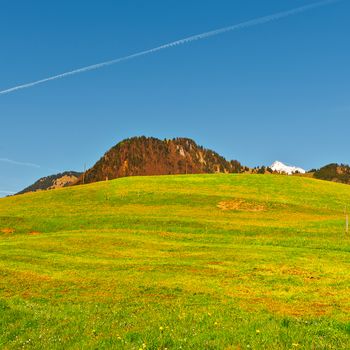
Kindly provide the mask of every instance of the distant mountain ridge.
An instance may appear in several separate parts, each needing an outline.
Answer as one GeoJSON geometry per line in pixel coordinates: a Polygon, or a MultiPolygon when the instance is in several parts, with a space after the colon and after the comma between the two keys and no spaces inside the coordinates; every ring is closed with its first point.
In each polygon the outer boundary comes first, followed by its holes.
{"type": "Polygon", "coordinates": [[[77,182],[77,184],[88,183],[113,179],[121,177],[132,176],[159,175],[192,174],[215,173],[236,173],[241,171],[241,164],[237,161],[228,161],[217,153],[198,145],[192,140],[188,138],[178,138],[161,140],[153,137],[146,137],[142,136],[127,139],[120,142],[109,150],[94,166],[83,174],[77,182]]]}
{"type": "Polygon", "coordinates": [[[78,181],[82,173],[73,171],[68,171],[61,173],[41,178],[33,184],[19,192],[16,194],[22,194],[30,192],[34,192],[44,190],[66,187],[71,185],[78,181]]]}
{"type": "Polygon", "coordinates": [[[319,169],[314,171],[313,177],[317,178],[318,179],[336,182],[348,184],[350,184],[350,166],[348,165],[343,164],[331,163],[319,169]]]}
{"type": "Polygon", "coordinates": [[[236,160],[229,161],[215,152],[198,145],[192,140],[188,138],[178,138],[161,140],[153,137],[140,136],[123,140],[110,149],[93,167],[84,172],[69,171],[41,178],[32,185],[17,193],[18,194],[52,189],[75,185],[115,179],[120,177],[154,175],[198,174],[213,173],[236,173],[269,174],[278,173],[291,175],[296,173],[319,179],[350,184],[350,165],[332,163],[319,169],[314,169],[306,173],[304,169],[294,166],[290,166],[278,161],[274,162],[269,168],[264,166],[252,168],[244,167],[236,160]]]}

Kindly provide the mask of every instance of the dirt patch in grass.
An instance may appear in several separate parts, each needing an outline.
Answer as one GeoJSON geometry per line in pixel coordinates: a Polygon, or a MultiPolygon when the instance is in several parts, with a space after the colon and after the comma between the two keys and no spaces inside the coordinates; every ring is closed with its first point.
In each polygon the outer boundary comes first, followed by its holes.
{"type": "Polygon", "coordinates": [[[236,199],[234,200],[222,201],[218,203],[217,207],[222,210],[242,211],[257,212],[261,211],[265,211],[267,209],[266,206],[260,203],[248,202],[244,200],[240,199],[236,199]]]}
{"type": "Polygon", "coordinates": [[[41,235],[41,232],[37,231],[32,231],[27,234],[33,236],[41,235]]]}
{"type": "Polygon", "coordinates": [[[243,309],[250,312],[256,312],[259,310],[265,309],[272,313],[277,314],[281,316],[300,317],[319,317],[331,314],[333,309],[332,305],[325,303],[315,302],[311,303],[299,301],[291,304],[283,301],[266,297],[255,297],[253,298],[249,298],[249,304],[247,304],[247,300],[241,302],[240,304],[243,309]]]}
{"type": "Polygon", "coordinates": [[[1,233],[6,234],[13,234],[15,231],[15,229],[11,228],[3,228],[2,230],[1,228],[1,233]]]}

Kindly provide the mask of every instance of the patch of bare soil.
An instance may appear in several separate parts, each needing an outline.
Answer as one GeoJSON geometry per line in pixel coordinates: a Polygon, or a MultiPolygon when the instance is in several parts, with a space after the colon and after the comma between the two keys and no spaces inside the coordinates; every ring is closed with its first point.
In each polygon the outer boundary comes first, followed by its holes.
{"type": "Polygon", "coordinates": [[[15,231],[15,229],[11,228],[5,228],[1,229],[1,232],[4,234],[13,234],[15,231]]]}
{"type": "Polygon", "coordinates": [[[245,201],[242,199],[236,199],[234,200],[222,201],[218,203],[217,207],[222,210],[245,211],[256,212],[261,211],[265,211],[267,208],[263,204],[259,203],[249,202],[245,201]]]}
{"type": "Polygon", "coordinates": [[[28,233],[28,235],[37,236],[35,235],[39,235],[42,233],[38,231],[32,231],[28,233]]]}

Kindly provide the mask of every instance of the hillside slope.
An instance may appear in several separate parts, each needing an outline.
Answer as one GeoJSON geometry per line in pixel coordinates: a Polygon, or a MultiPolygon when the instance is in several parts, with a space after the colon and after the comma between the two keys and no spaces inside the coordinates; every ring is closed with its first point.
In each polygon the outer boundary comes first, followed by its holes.
{"type": "Polygon", "coordinates": [[[134,137],[122,141],[112,148],[90,169],[85,174],[78,182],[78,184],[109,180],[121,177],[147,175],[193,174],[212,173],[236,173],[240,171],[241,167],[240,163],[236,161],[228,161],[214,151],[206,149],[196,144],[193,140],[186,138],[177,138],[170,140],[161,140],[151,137],[134,137]]]}
{"type": "Polygon", "coordinates": [[[0,348],[15,349],[30,344],[32,348],[60,349],[65,348],[82,349],[247,349],[349,349],[350,339],[350,239],[344,235],[344,206],[350,202],[350,186],[307,178],[272,175],[242,175],[214,174],[149,177],[132,177],[0,199],[0,348]]]}
{"type": "Polygon", "coordinates": [[[48,176],[41,178],[33,184],[27,187],[21,191],[16,194],[23,194],[29,192],[33,192],[46,190],[55,189],[59,188],[66,187],[73,184],[78,180],[82,173],[73,171],[69,171],[57,174],[48,176]]]}
{"type": "Polygon", "coordinates": [[[325,166],[315,171],[313,175],[315,178],[330,181],[348,184],[350,184],[350,165],[332,163],[325,166]]]}

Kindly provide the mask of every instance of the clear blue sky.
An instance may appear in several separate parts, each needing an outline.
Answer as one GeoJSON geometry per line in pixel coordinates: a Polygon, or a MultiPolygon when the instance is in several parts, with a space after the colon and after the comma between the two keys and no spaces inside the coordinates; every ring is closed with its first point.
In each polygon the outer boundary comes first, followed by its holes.
{"type": "MultiPolygon", "coordinates": [[[[0,161],[0,191],[17,191],[42,176],[65,170],[82,170],[85,162],[90,167],[109,148],[124,138],[139,135],[167,138],[183,136],[192,138],[202,145],[215,150],[229,159],[236,159],[250,166],[269,164],[276,159],[310,169],[331,162],[350,163],[350,44],[350,0],[343,1],[277,21],[181,46],[105,68],[0,96],[0,158],[40,165],[36,167],[0,161]]],[[[2,0],[0,15],[0,90],[77,68],[126,55],[188,36],[312,3],[308,0],[172,0],[84,1],[2,0]]]]}

